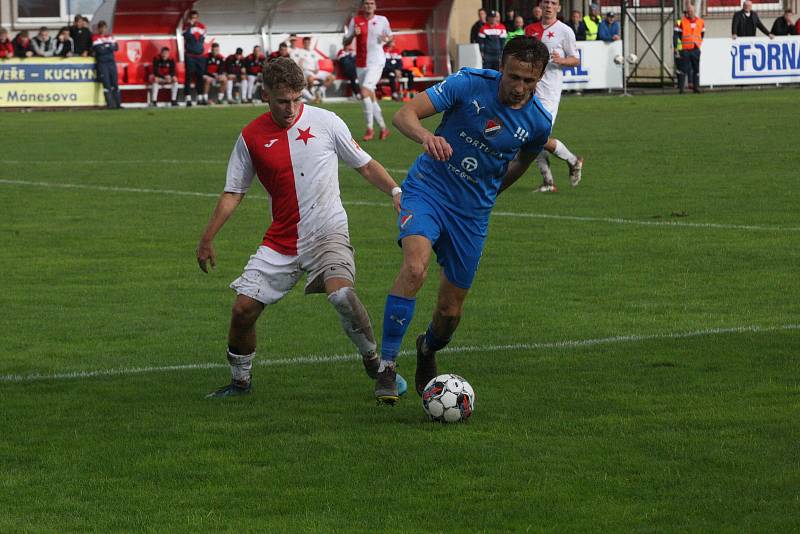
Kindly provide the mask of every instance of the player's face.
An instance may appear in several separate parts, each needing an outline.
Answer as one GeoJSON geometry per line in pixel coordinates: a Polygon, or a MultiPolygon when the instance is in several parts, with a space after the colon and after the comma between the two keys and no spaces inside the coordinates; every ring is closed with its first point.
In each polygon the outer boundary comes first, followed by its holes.
{"type": "Polygon", "coordinates": [[[520,61],[514,57],[510,55],[501,67],[502,76],[500,84],[500,99],[503,104],[516,108],[520,107],[528,102],[536,88],[536,86],[541,77],[541,70],[530,63],[520,61]]]}
{"type": "Polygon", "coordinates": [[[292,124],[298,116],[302,103],[302,97],[300,92],[293,91],[284,86],[280,86],[277,88],[267,88],[267,98],[273,119],[279,127],[286,128],[292,124]]]}
{"type": "Polygon", "coordinates": [[[375,13],[376,9],[376,4],[375,0],[364,0],[362,3],[362,9],[365,15],[370,16],[375,13]]]}
{"type": "Polygon", "coordinates": [[[542,0],[540,4],[542,9],[543,17],[549,20],[555,18],[561,7],[558,0],[542,0]]]}

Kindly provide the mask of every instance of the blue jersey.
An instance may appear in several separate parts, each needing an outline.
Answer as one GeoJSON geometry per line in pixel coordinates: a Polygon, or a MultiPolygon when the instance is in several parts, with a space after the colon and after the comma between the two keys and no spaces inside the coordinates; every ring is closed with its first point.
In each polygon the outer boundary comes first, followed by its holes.
{"type": "Polygon", "coordinates": [[[403,185],[404,191],[424,195],[441,203],[461,216],[478,219],[485,231],[489,216],[509,163],[522,150],[538,154],[551,133],[552,118],[535,96],[521,109],[513,109],[499,101],[499,87],[502,73],[492,70],[464,68],[426,91],[436,111],[445,113],[435,135],[444,137],[453,148],[453,155],[447,162],[436,161],[426,153],[421,154],[414,162],[403,185]]]}

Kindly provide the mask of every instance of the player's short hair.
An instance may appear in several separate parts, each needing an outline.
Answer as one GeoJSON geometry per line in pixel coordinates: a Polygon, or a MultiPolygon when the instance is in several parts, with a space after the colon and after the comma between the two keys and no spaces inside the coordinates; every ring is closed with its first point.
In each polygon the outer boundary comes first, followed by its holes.
{"type": "Polygon", "coordinates": [[[213,43],[211,47],[212,49],[215,48],[219,48],[220,46],[220,44],[215,42],[216,43],[213,43]]]}
{"type": "Polygon", "coordinates": [[[508,57],[513,57],[519,61],[532,64],[535,67],[540,67],[542,75],[549,61],[550,55],[549,51],[546,46],[537,38],[530,36],[519,36],[508,41],[503,49],[501,63],[504,67],[508,57]]]}
{"type": "Polygon", "coordinates": [[[97,27],[98,29],[102,27],[108,27],[108,25],[106,21],[104,20],[102,20],[98,22],[97,27]]]}
{"type": "Polygon", "coordinates": [[[196,10],[191,10],[190,12],[189,10],[188,17],[191,17],[196,15],[199,16],[199,12],[196,10]]]}
{"type": "Polygon", "coordinates": [[[167,51],[168,53],[170,50],[170,48],[168,47],[162,47],[160,51],[161,52],[167,51]]]}
{"type": "Polygon", "coordinates": [[[302,70],[291,58],[279,57],[265,65],[262,75],[263,85],[268,89],[277,89],[283,87],[296,92],[301,92],[306,86],[307,82],[302,70]]]}

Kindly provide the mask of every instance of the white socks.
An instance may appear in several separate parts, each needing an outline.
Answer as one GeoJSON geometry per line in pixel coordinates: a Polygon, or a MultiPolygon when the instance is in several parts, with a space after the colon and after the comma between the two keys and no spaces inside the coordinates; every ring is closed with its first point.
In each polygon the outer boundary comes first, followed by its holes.
{"type": "Polygon", "coordinates": [[[556,145],[555,149],[553,153],[556,157],[566,161],[571,165],[575,165],[577,162],[577,158],[560,140],[556,139],[555,141],[556,145]]]}
{"type": "Polygon", "coordinates": [[[247,355],[237,355],[228,350],[227,356],[231,369],[232,380],[240,384],[249,384],[251,377],[252,361],[255,356],[255,352],[247,355]]]}
{"type": "Polygon", "coordinates": [[[546,184],[553,184],[554,182],[553,176],[550,168],[548,160],[548,156],[549,152],[543,149],[536,158],[536,162],[546,184]]]}
{"type": "Polygon", "coordinates": [[[372,106],[374,118],[381,130],[386,130],[386,125],[382,113],[381,109],[376,99],[375,101],[372,101],[372,106]]]}
{"type": "Polygon", "coordinates": [[[372,106],[373,102],[369,97],[365,97],[367,98],[363,98],[361,102],[366,122],[367,129],[370,130],[373,128],[373,110],[372,106]]]}
{"type": "Polygon", "coordinates": [[[346,334],[357,348],[360,354],[364,356],[375,353],[377,346],[375,341],[369,316],[366,310],[352,287],[344,287],[328,295],[328,300],[334,307],[339,315],[342,326],[346,334]]]}
{"type": "MultiPolygon", "coordinates": [[[[155,105],[158,100],[158,93],[161,86],[157,83],[153,83],[151,90],[151,103],[155,105]]],[[[178,93],[179,88],[177,83],[173,83],[169,85],[171,92],[171,101],[176,101],[178,93]]],[[[202,100],[202,95],[198,95],[198,100],[202,100]]]]}
{"type": "Polygon", "coordinates": [[[175,82],[174,81],[171,87],[171,101],[174,102],[178,99],[177,98],[179,88],[177,83],[175,82]]]}
{"type": "Polygon", "coordinates": [[[233,87],[234,83],[233,80],[227,80],[226,85],[226,99],[229,103],[232,101],[233,97],[233,87]]]}

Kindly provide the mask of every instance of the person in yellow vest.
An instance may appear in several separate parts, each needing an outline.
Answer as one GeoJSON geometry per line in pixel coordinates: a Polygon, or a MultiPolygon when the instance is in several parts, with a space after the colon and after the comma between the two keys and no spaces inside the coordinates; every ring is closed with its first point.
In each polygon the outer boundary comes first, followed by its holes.
{"type": "Polygon", "coordinates": [[[700,93],[699,84],[699,70],[701,47],[704,35],[704,19],[695,16],[695,5],[689,4],[684,15],[676,25],[673,38],[678,69],[678,82],[679,92],[683,93],[687,75],[691,81],[694,93],[700,93]]]}
{"type": "Polygon", "coordinates": [[[583,16],[583,23],[585,27],[585,41],[592,41],[597,40],[599,26],[602,21],[602,18],[600,14],[600,6],[596,3],[592,3],[590,6],[590,14],[583,16]]]}

